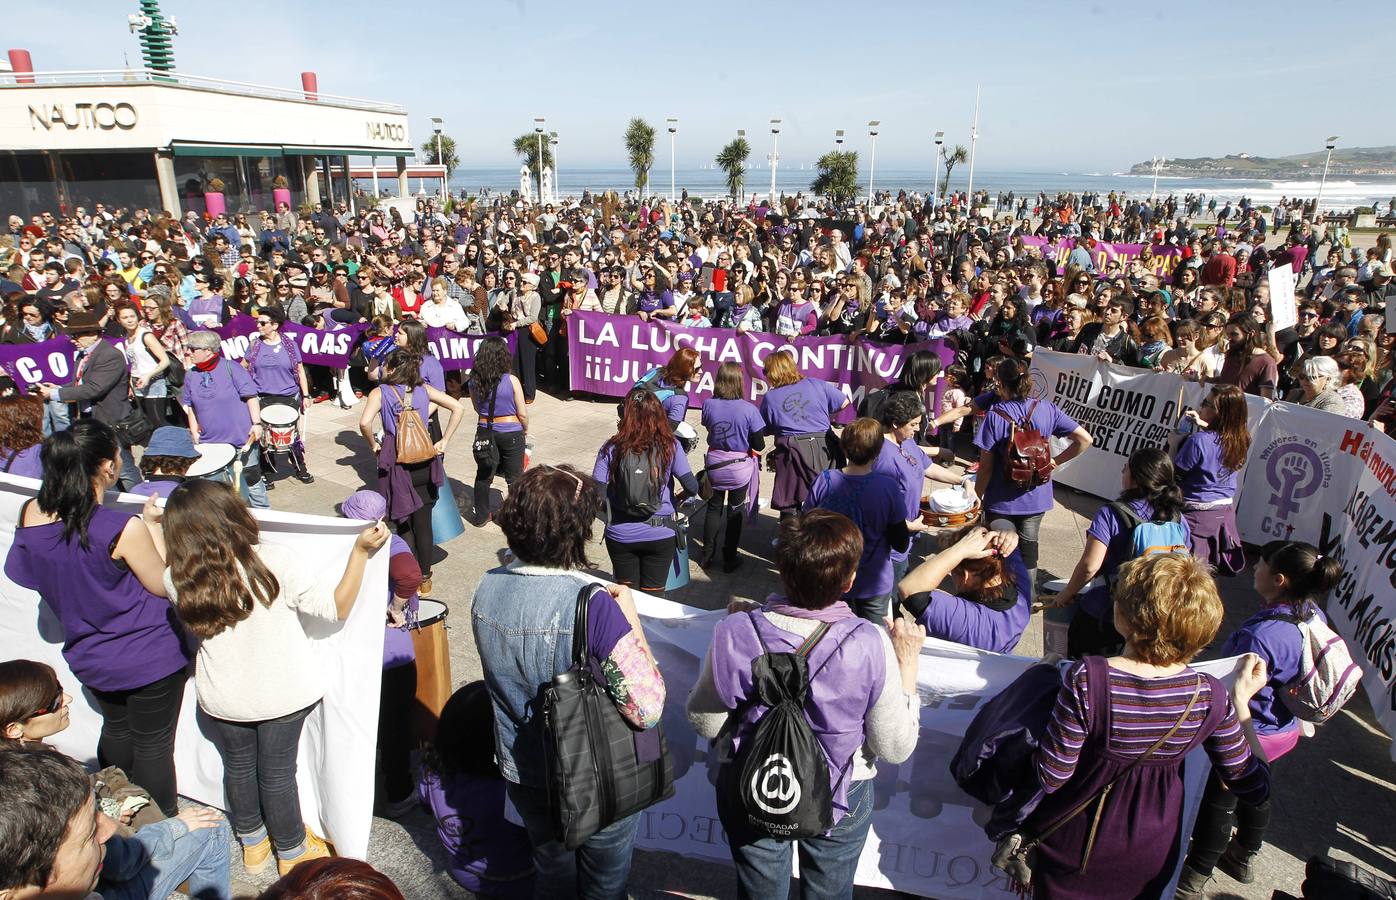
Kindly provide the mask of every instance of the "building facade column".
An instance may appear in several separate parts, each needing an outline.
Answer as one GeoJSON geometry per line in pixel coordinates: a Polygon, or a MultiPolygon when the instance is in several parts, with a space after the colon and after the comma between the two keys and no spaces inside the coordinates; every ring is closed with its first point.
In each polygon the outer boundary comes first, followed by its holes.
{"type": "Polygon", "coordinates": [[[154,156],[157,183],[162,205],[167,212],[178,220],[182,215],[179,199],[179,194],[172,154],[157,151],[154,156]]]}
{"type": "Polygon", "coordinates": [[[305,201],[312,206],[321,200],[317,158],[313,156],[303,156],[299,157],[304,175],[305,191],[305,201]]]}
{"type": "Polygon", "coordinates": [[[407,158],[399,155],[396,159],[399,197],[405,198],[410,196],[410,189],[407,174],[407,158]]]}

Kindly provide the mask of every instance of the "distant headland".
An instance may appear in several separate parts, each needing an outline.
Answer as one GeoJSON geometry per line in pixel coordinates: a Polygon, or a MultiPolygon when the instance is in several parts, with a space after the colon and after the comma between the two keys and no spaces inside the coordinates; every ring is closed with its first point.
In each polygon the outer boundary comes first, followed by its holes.
{"type": "MultiPolygon", "coordinates": [[[[1159,175],[1182,177],[1318,180],[1322,174],[1326,150],[1281,157],[1266,157],[1243,153],[1212,157],[1167,159],[1159,170],[1159,175]]],[[[1396,176],[1396,145],[1370,148],[1342,148],[1334,150],[1329,170],[1329,177],[1340,176],[1345,178],[1384,177],[1396,176]]],[[[1155,169],[1152,160],[1133,164],[1129,172],[1134,175],[1152,175],[1155,169]]]]}

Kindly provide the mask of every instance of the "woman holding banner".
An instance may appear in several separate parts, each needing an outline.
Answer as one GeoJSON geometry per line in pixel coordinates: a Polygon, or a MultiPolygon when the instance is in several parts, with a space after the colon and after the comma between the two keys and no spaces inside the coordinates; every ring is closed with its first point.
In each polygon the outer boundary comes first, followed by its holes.
{"type": "Polygon", "coordinates": [[[702,423],[708,433],[708,449],[704,456],[704,472],[699,476],[711,486],[711,495],[707,501],[703,530],[704,553],[699,564],[706,569],[716,561],[718,532],[723,531],[722,554],[724,572],[733,572],[741,562],[738,551],[744,518],[755,508],[756,492],[759,487],[759,452],[764,449],[765,422],[756,406],[742,397],[744,386],[743,368],[739,363],[725,362],[719,368],[714,382],[713,397],[702,406],[702,423]]]}
{"type": "Polygon", "coordinates": [[[1185,413],[1186,437],[1181,430],[1172,437],[1174,462],[1185,506],[1183,516],[1191,534],[1191,548],[1194,555],[1208,562],[1221,575],[1237,575],[1245,566],[1244,551],[1236,521],[1235,500],[1238,474],[1245,463],[1250,444],[1245,395],[1232,385],[1218,385],[1213,388],[1199,408],[1185,413]]]}
{"type": "Polygon", "coordinates": [[[387,527],[380,521],[359,533],[336,582],[332,572],[315,571],[290,549],[263,541],[258,524],[227,484],[191,478],[173,491],[150,533],[167,562],[162,581],[181,623],[200,639],[195,680],[199,706],[219,738],[229,818],[237,835],[246,869],[253,874],[270,867],[273,850],[282,876],[302,862],[331,855],[324,841],[304,825],[296,782],[296,761],[303,723],[323,698],[329,673],[320,664],[304,623],[309,618],[338,622],[348,618],[362,586],[367,559],[390,539],[387,527]]]}
{"type": "Polygon", "coordinates": [[[101,766],[115,765],[148,790],[166,816],[176,815],[178,808],[173,748],[189,658],[184,635],[167,604],[162,561],[146,521],[103,505],[106,492],[117,484],[121,466],[117,437],[110,427],[91,417],[47,438],[42,453],[45,475],[35,500],[23,504],[4,571],[16,585],[36,591],[62,626],[64,659],[75,677],[92,693],[103,719],[96,755],[101,766]]]}

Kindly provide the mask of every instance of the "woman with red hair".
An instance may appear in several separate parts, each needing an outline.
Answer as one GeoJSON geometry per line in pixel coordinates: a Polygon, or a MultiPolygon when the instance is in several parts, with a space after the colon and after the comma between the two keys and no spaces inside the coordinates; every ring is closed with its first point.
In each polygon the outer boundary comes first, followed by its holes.
{"type": "Polygon", "coordinates": [[[672,430],[659,399],[650,391],[642,388],[631,390],[622,404],[618,431],[598,452],[592,478],[607,487],[606,500],[609,515],[605,538],[615,581],[650,592],[663,592],[678,540],[672,482],[676,477],[687,495],[697,494],[698,483],[672,430]]]}

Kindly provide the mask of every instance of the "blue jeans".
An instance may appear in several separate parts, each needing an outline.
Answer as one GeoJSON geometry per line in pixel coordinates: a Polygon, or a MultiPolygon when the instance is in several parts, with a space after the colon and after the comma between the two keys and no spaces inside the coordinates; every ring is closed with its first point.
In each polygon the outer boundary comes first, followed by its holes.
{"type": "Polygon", "coordinates": [[[633,845],[640,818],[640,812],[622,819],[601,830],[574,851],[568,851],[553,836],[546,791],[509,782],[506,791],[523,820],[531,842],[535,871],[535,897],[541,900],[576,897],[582,900],[624,900],[631,866],[633,845]]]}
{"type": "Polygon", "coordinates": [[[69,404],[61,400],[49,400],[44,403],[44,414],[42,422],[42,434],[47,437],[54,433],[67,430],[71,423],[71,416],[69,404]]]}
{"type": "Polygon", "coordinates": [[[114,837],[108,841],[103,875],[96,889],[105,900],[145,900],[168,897],[184,881],[188,880],[188,895],[195,900],[229,900],[231,896],[229,862],[230,828],[225,820],[215,826],[190,832],[181,820],[171,818],[142,827],[133,838],[114,837]]]}
{"type": "Polygon", "coordinates": [[[258,446],[253,444],[243,456],[243,463],[244,469],[256,466],[259,474],[256,483],[245,484],[249,505],[253,508],[266,509],[270,507],[265,477],[261,474],[260,459],[260,452],[258,446]]]}
{"type": "Polygon", "coordinates": [[[243,836],[257,833],[265,824],[278,855],[295,850],[305,841],[305,825],[301,814],[296,777],[298,748],[304,721],[314,705],[275,719],[258,722],[235,722],[209,717],[221,740],[224,765],[224,785],[228,803],[228,815],[237,834],[243,836]]]}
{"type": "Polygon", "coordinates": [[[792,865],[791,855],[798,844],[800,875],[800,896],[812,900],[827,900],[852,897],[855,872],[870,828],[874,804],[873,781],[869,779],[851,783],[848,793],[849,812],[826,835],[794,841],[766,837],[743,839],[727,829],[738,882],[738,897],[742,900],[784,900],[788,896],[792,865]]]}

